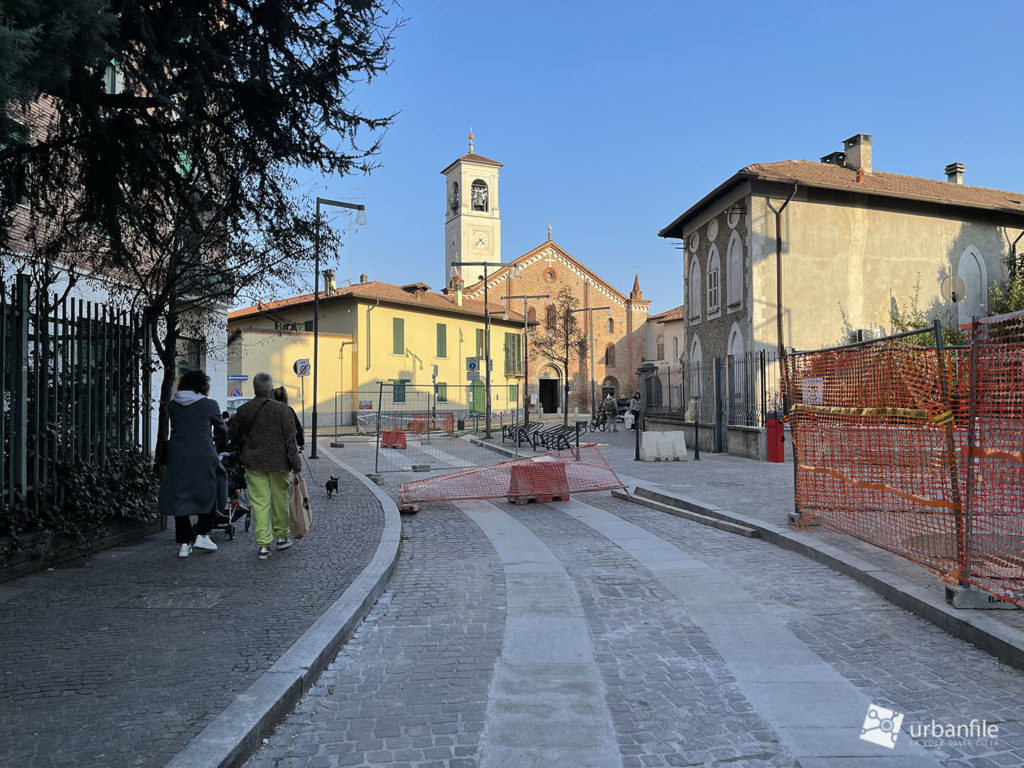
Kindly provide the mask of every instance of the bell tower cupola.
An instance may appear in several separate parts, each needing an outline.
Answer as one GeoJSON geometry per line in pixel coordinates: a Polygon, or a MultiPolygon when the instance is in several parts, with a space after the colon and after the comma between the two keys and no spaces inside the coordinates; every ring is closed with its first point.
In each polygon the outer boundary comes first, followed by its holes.
{"type": "Polygon", "coordinates": [[[461,156],[442,170],[445,180],[445,246],[444,285],[449,285],[452,263],[483,261],[497,263],[501,262],[501,241],[498,184],[498,176],[501,163],[475,153],[474,146],[474,134],[469,132],[469,153],[461,156]]]}

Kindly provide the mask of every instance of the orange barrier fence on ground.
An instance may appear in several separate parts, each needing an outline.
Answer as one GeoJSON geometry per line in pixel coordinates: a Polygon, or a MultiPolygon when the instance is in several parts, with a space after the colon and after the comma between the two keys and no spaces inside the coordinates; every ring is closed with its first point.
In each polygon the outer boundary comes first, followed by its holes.
{"type": "Polygon", "coordinates": [[[784,376],[797,466],[796,502],[804,520],[869,541],[932,569],[948,582],[974,585],[1024,607],[1024,515],[1022,450],[1024,441],[1024,315],[985,319],[973,326],[969,346],[943,349],[901,345],[885,339],[858,345],[787,355],[784,376]]]}
{"type": "Polygon", "coordinates": [[[508,461],[493,465],[458,471],[435,477],[400,484],[401,499],[402,503],[482,499],[506,497],[511,501],[545,501],[575,493],[619,488],[624,486],[595,445],[590,444],[565,450],[549,452],[542,455],[508,461]],[[542,468],[544,464],[561,465],[542,468]]]}

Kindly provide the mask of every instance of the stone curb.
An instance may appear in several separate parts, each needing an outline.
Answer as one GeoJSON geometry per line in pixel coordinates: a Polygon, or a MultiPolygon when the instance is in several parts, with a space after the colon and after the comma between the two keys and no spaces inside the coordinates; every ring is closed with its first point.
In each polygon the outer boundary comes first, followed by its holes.
{"type": "Polygon", "coordinates": [[[383,508],[384,526],[378,547],[371,561],[345,591],[279,659],[167,764],[166,768],[235,768],[252,756],[262,741],[291,711],[337,654],[386,588],[397,565],[401,531],[400,513],[394,501],[361,473],[326,451],[326,456],[373,492],[383,508]]]}
{"type": "Polygon", "coordinates": [[[871,589],[890,602],[935,625],[949,634],[972,644],[1010,666],[1024,670],[1024,634],[982,614],[964,615],[963,609],[955,609],[923,587],[831,545],[810,540],[807,534],[724,509],[705,505],[696,500],[641,485],[636,486],[658,496],[673,500],[690,510],[755,529],[764,541],[805,556],[849,577],[871,589]]]}

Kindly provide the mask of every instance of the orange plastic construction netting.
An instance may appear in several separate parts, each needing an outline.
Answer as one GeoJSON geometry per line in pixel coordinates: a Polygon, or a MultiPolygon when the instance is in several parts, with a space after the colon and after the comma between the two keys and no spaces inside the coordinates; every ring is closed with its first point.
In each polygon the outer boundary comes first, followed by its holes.
{"type": "Polygon", "coordinates": [[[796,502],[804,520],[859,537],[930,568],[950,583],[973,584],[1003,599],[1024,605],[1024,558],[1022,449],[1024,445],[1024,322],[1018,315],[976,323],[968,346],[944,349],[897,345],[885,340],[856,346],[791,354],[786,357],[785,386],[791,406],[789,417],[797,461],[796,502]]]}
{"type": "Polygon", "coordinates": [[[512,460],[493,465],[469,469],[400,484],[402,503],[482,499],[506,497],[510,501],[545,501],[568,498],[569,494],[618,488],[624,486],[595,445],[589,444],[574,448],[550,452],[537,456],[512,460]]]}
{"type": "Polygon", "coordinates": [[[960,469],[965,511],[964,553],[965,565],[960,579],[1024,607],[1024,312],[976,321],[972,326],[969,342],[969,363],[959,410],[967,436],[967,444],[960,452],[960,469]]]}

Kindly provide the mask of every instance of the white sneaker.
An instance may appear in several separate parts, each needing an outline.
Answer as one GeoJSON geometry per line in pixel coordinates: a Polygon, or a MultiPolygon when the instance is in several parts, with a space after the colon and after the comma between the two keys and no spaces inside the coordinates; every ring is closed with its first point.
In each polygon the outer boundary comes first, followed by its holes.
{"type": "Polygon", "coordinates": [[[192,550],[192,546],[186,543],[180,545],[178,556],[181,558],[185,558],[189,556],[192,550]]]}
{"type": "Polygon", "coordinates": [[[196,539],[194,546],[197,549],[211,552],[217,550],[217,545],[210,539],[208,535],[199,535],[196,539]]]}

